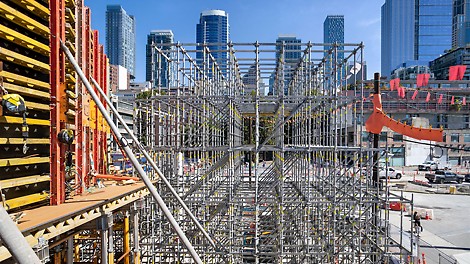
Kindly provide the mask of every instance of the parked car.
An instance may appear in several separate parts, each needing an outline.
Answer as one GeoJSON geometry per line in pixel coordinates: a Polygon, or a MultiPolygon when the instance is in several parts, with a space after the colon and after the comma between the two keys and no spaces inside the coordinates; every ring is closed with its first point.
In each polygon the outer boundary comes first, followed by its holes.
{"type": "Polygon", "coordinates": [[[440,183],[442,184],[448,182],[452,182],[454,181],[458,183],[462,183],[464,179],[464,176],[456,174],[456,173],[449,171],[445,171],[439,170],[434,173],[427,173],[425,174],[425,178],[431,183],[440,183]]]}
{"type": "Polygon", "coordinates": [[[466,182],[470,182],[470,174],[465,174],[464,177],[464,181],[466,182]]]}
{"type": "MultiPolygon", "coordinates": [[[[388,177],[390,178],[399,179],[403,176],[403,172],[401,171],[399,171],[391,167],[388,167],[388,177]]],[[[384,179],[387,177],[386,172],[387,172],[385,168],[381,167],[379,171],[379,177],[380,179],[384,179]]]]}
{"type": "Polygon", "coordinates": [[[446,163],[442,163],[434,161],[427,161],[419,165],[418,166],[418,170],[421,171],[426,171],[443,170],[450,170],[451,168],[451,164],[446,163]]]}

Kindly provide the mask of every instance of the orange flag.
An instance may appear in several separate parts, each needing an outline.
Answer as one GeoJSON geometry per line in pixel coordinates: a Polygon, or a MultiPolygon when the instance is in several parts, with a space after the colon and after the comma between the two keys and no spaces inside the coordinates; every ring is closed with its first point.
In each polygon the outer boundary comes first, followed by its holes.
{"type": "Polygon", "coordinates": [[[430,100],[430,96],[431,96],[430,92],[428,92],[426,98],[426,102],[429,102],[430,100]]]}
{"type": "Polygon", "coordinates": [[[410,99],[415,100],[415,98],[416,98],[418,94],[418,90],[414,90],[416,91],[414,92],[412,98],[410,99]]]}

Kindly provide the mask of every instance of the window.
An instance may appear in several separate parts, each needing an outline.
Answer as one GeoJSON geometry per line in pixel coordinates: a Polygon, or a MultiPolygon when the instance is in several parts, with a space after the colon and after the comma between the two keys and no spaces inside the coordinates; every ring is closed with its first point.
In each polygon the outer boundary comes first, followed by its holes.
{"type": "Polygon", "coordinates": [[[451,136],[451,142],[457,142],[458,144],[459,140],[459,134],[457,133],[452,133],[451,136]]]}
{"type": "Polygon", "coordinates": [[[380,134],[379,141],[384,142],[388,141],[387,140],[387,132],[381,132],[380,134]]]}
{"type": "Polygon", "coordinates": [[[396,142],[402,142],[403,140],[403,136],[402,134],[394,133],[393,136],[393,141],[396,142]]]}
{"type": "Polygon", "coordinates": [[[362,141],[364,142],[368,142],[369,140],[369,133],[364,131],[362,133],[362,141]]]}
{"type": "Polygon", "coordinates": [[[470,134],[464,134],[464,142],[466,143],[470,143],[470,134]]]}

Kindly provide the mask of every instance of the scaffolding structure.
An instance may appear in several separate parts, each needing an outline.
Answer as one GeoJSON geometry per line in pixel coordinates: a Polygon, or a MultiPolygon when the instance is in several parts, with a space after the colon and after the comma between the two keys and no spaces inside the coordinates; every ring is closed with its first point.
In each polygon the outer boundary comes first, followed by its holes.
{"type": "MultiPolygon", "coordinates": [[[[138,138],[152,154],[164,174],[206,230],[211,234],[216,247],[200,235],[164,184],[157,183],[157,187],[196,250],[205,263],[378,263],[386,259],[389,255],[386,214],[380,209],[388,200],[388,195],[372,177],[372,167],[379,161],[372,158],[380,151],[371,147],[364,147],[361,140],[362,101],[363,87],[358,68],[363,66],[363,44],[283,43],[257,43],[226,43],[227,50],[210,50],[206,44],[157,44],[151,49],[153,76],[158,76],[152,83],[154,89],[135,102],[134,129],[138,138]],[[160,73],[166,73],[167,87],[162,87],[160,73]],[[263,90],[269,80],[271,88],[268,96],[263,90]],[[293,52],[299,55],[296,60],[290,56],[293,52]]],[[[140,206],[140,244],[143,263],[187,263],[192,260],[153,201],[148,197],[140,206]]]]}

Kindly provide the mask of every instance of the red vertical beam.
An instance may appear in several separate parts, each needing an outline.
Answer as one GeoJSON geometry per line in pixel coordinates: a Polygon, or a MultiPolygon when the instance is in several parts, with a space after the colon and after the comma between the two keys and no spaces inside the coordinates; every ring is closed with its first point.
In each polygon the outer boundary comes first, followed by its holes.
{"type": "Polygon", "coordinates": [[[60,44],[60,40],[65,38],[65,31],[62,25],[65,20],[64,12],[63,12],[65,5],[64,0],[50,0],[50,29],[51,33],[50,42],[50,47],[51,51],[50,56],[50,75],[51,93],[50,116],[51,123],[50,132],[50,175],[51,179],[50,186],[50,192],[51,196],[50,201],[51,205],[57,205],[63,203],[65,200],[65,180],[63,166],[63,151],[57,137],[58,133],[61,128],[60,116],[62,109],[61,110],[60,98],[62,95],[63,82],[65,79],[65,57],[61,55],[60,44]]]}
{"type": "MultiPolygon", "coordinates": [[[[107,155],[107,139],[106,135],[105,122],[104,118],[102,118],[101,125],[101,157],[100,162],[101,160],[101,173],[106,173],[106,159],[105,155],[107,155]]],[[[101,68],[100,76],[101,82],[100,86],[103,89],[105,94],[107,94],[106,84],[107,80],[106,75],[106,68],[107,70],[106,63],[107,63],[105,54],[104,53],[104,46],[100,44],[100,59],[101,65],[100,70],[101,68]]],[[[105,98],[101,98],[101,100],[103,104],[108,110],[108,107],[105,102],[105,98]]]]}
{"type": "MultiPolygon", "coordinates": [[[[95,106],[95,130],[93,134],[93,158],[96,171],[99,171],[99,164],[101,157],[100,158],[99,144],[101,143],[99,139],[100,135],[99,120],[100,115],[96,105],[95,106]]],[[[93,30],[93,35],[93,77],[95,80],[99,80],[100,67],[100,63],[99,48],[99,34],[97,30],[93,30]]]]}
{"type": "MultiPolygon", "coordinates": [[[[83,102],[85,107],[83,112],[84,114],[83,118],[85,122],[84,133],[85,137],[84,158],[84,163],[86,169],[85,173],[86,173],[92,170],[91,163],[91,155],[90,144],[91,140],[90,123],[90,109],[89,96],[85,88],[83,86],[83,94],[86,95],[83,102]]],[[[84,24],[85,30],[85,34],[83,42],[84,46],[85,74],[87,77],[91,76],[92,67],[91,60],[92,56],[91,52],[92,44],[91,38],[92,34],[91,27],[91,12],[89,8],[85,6],[85,20],[84,24]]],[[[87,185],[88,187],[90,183],[88,181],[90,177],[86,177],[87,185]]]]}
{"type": "MultiPolygon", "coordinates": [[[[75,182],[84,182],[85,186],[81,183],[78,192],[83,194],[84,186],[88,187],[86,172],[85,152],[86,136],[84,133],[84,102],[85,98],[83,85],[80,81],[76,87],[76,94],[78,95],[77,102],[77,114],[75,119],[76,133],[76,142],[75,146],[77,175],[80,179],[75,182]]],[[[77,1],[76,3],[77,13],[77,20],[76,24],[77,34],[77,60],[80,66],[86,75],[86,65],[87,65],[84,54],[86,53],[84,44],[86,31],[85,24],[85,13],[83,1],[77,1]]]]}

